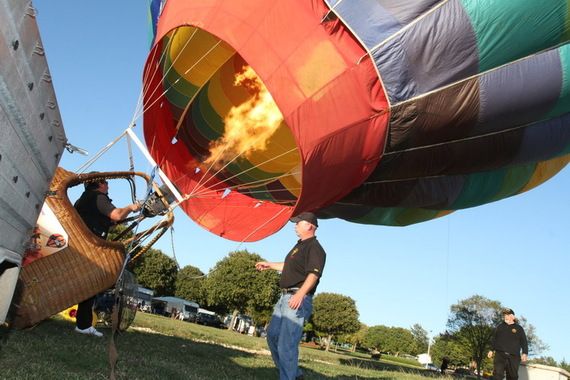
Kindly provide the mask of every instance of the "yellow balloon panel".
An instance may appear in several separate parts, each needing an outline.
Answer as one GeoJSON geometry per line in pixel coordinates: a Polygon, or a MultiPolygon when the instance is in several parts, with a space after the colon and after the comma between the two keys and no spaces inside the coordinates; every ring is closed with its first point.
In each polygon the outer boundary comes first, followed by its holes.
{"type": "Polygon", "coordinates": [[[197,87],[203,86],[212,76],[235,52],[229,45],[209,33],[203,31],[194,27],[181,27],[174,30],[169,34],[170,42],[168,52],[169,59],[172,64],[172,69],[176,71],[180,77],[197,87]]]}

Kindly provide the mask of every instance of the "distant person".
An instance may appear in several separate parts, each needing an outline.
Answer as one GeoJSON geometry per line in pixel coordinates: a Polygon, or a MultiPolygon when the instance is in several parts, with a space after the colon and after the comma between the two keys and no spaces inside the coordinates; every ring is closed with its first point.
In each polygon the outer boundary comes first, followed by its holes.
{"type": "MultiPolygon", "coordinates": [[[[89,182],[85,183],[85,190],[80,197],[75,203],[74,206],[80,216],[91,231],[101,238],[106,239],[108,234],[109,228],[116,223],[124,219],[132,212],[138,211],[141,207],[137,204],[131,204],[123,208],[117,208],[113,205],[111,200],[108,195],[109,186],[107,180],[102,180],[95,182],[89,182]]],[[[84,301],[79,303],[76,316],[76,324],[75,331],[79,333],[99,337],[104,335],[92,326],[92,311],[95,300],[95,296],[84,301]]],[[[79,277],[78,281],[82,281],[79,277]]]]}
{"type": "Polygon", "coordinates": [[[298,365],[299,344],[302,336],[304,322],[308,320],[312,312],[313,297],[324,269],[326,256],[325,252],[317,240],[315,234],[319,224],[314,213],[304,212],[289,220],[295,223],[295,231],[299,239],[297,243],[287,255],[284,262],[256,262],[256,269],[260,271],[270,269],[281,271],[279,285],[281,289],[281,296],[274,308],[273,314],[267,332],[267,339],[273,360],[279,371],[281,380],[303,379],[303,375],[298,365]]]}
{"type": "Polygon", "coordinates": [[[449,359],[447,357],[443,357],[441,367],[440,365],[441,374],[445,374],[446,369],[447,370],[449,363],[449,359]]]}
{"type": "Polygon", "coordinates": [[[521,362],[527,362],[528,348],[527,338],[523,328],[516,322],[515,314],[513,310],[507,308],[502,311],[504,322],[502,322],[496,327],[492,342],[492,350],[488,352],[488,358],[494,358],[493,380],[503,380],[506,371],[506,380],[518,380],[518,368],[521,362]]]}

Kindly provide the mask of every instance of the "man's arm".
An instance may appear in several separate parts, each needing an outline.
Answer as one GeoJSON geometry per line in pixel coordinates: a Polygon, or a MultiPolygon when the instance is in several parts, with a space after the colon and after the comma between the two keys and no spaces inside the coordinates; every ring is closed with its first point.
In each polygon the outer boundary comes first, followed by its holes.
{"type": "Polygon", "coordinates": [[[284,262],[278,262],[280,263],[272,262],[268,262],[262,261],[264,262],[258,262],[255,264],[255,268],[260,271],[271,269],[279,271],[282,271],[284,266],[284,262]]]}
{"type": "Polygon", "coordinates": [[[309,273],[300,289],[290,298],[288,303],[290,307],[296,310],[301,306],[303,301],[306,294],[310,292],[318,281],[319,277],[313,273],[309,273]]]}
{"type": "Polygon", "coordinates": [[[496,346],[497,332],[498,327],[496,327],[494,331],[493,336],[491,343],[491,350],[488,352],[487,356],[489,359],[493,358],[494,354],[495,346],[496,346]]]}
{"type": "Polygon", "coordinates": [[[110,212],[108,216],[112,221],[117,222],[123,220],[132,212],[138,211],[140,209],[140,205],[135,203],[122,208],[115,208],[110,212]]]}
{"type": "Polygon", "coordinates": [[[131,204],[122,208],[118,208],[113,205],[109,198],[106,194],[101,193],[97,195],[96,206],[98,210],[101,214],[105,215],[110,218],[114,222],[118,222],[123,220],[132,212],[138,211],[140,208],[140,204],[136,203],[131,204]]]}
{"type": "Polygon", "coordinates": [[[520,328],[521,334],[521,347],[522,351],[521,360],[523,363],[527,361],[528,357],[528,343],[527,339],[526,334],[523,328],[522,327],[520,328]]]}

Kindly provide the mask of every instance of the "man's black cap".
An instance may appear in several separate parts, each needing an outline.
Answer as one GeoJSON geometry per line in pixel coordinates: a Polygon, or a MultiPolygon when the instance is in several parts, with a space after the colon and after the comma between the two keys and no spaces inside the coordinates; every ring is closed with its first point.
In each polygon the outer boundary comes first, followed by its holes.
{"type": "Polygon", "coordinates": [[[318,222],[317,218],[315,214],[310,212],[303,212],[294,217],[290,218],[290,222],[297,223],[301,221],[306,221],[312,224],[316,227],[318,227],[318,222]]]}
{"type": "Polygon", "coordinates": [[[502,314],[505,315],[511,315],[509,314],[515,315],[514,311],[512,309],[508,308],[504,308],[502,311],[502,314]]]}

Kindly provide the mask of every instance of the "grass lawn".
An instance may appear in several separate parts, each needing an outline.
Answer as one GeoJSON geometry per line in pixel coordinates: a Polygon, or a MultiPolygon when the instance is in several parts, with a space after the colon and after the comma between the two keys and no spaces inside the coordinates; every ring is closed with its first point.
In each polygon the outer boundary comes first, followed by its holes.
{"type": "MultiPolygon", "coordinates": [[[[267,349],[265,339],[246,336],[234,332],[207,327],[154,315],[138,313],[134,323],[126,332],[121,333],[115,341],[119,356],[116,371],[117,379],[277,379],[278,375],[267,349]]],[[[100,329],[105,335],[102,339],[73,333],[74,324],[55,317],[27,330],[0,330],[0,379],[107,379],[110,375],[109,359],[110,329],[100,329]]],[[[307,379],[425,379],[433,374],[420,368],[403,365],[381,360],[373,361],[366,358],[306,348],[301,348],[300,363],[307,379]]]]}

